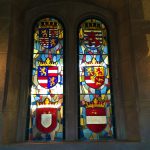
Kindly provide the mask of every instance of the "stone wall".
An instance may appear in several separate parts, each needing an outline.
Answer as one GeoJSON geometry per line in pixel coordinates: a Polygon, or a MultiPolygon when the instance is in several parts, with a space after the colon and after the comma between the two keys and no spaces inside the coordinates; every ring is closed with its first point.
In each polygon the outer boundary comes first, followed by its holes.
{"type": "Polygon", "coordinates": [[[2,132],[2,116],[3,106],[5,102],[3,101],[4,99],[5,80],[6,78],[6,70],[7,56],[9,44],[9,36],[10,20],[10,0],[0,0],[0,73],[1,71],[0,76],[0,142],[1,144],[2,132]]]}
{"type": "MultiPolygon", "coordinates": [[[[115,98],[115,111],[116,119],[117,137],[119,140],[138,141],[137,143],[130,144],[126,142],[121,143],[113,142],[107,146],[99,144],[95,147],[101,147],[108,149],[113,147],[119,149],[124,145],[125,148],[132,149],[136,149],[144,146],[145,150],[150,147],[146,142],[150,142],[150,97],[149,93],[150,85],[150,0],[117,0],[116,3],[112,0],[98,0],[94,2],[91,0],[83,0],[80,6],[87,4],[84,9],[80,9],[76,12],[75,8],[82,8],[77,6],[80,2],[77,0],[72,0],[74,5],[71,4],[71,1],[64,0],[65,3],[59,1],[53,6],[57,8],[57,4],[59,4],[65,9],[60,9],[56,15],[66,16],[70,21],[72,28],[68,27],[66,30],[68,35],[68,39],[76,40],[72,33],[74,32],[76,24],[75,20],[80,19],[80,14],[89,10],[92,12],[96,11],[96,7],[98,12],[102,10],[103,18],[105,16],[109,17],[111,11],[114,21],[107,21],[114,26],[109,29],[114,30],[110,32],[112,53],[112,69],[114,86],[113,86],[115,98]],[[72,16],[74,16],[74,21],[66,10],[72,12],[72,16]],[[78,14],[79,17],[75,18],[78,14]]],[[[28,31],[28,27],[29,23],[25,21],[25,17],[28,17],[30,21],[34,21],[28,16],[36,16],[37,13],[44,12],[44,3],[48,3],[48,0],[38,1],[29,0],[24,1],[18,0],[0,0],[0,70],[1,74],[0,87],[0,143],[9,143],[24,142],[26,117],[27,103],[27,98],[30,63],[30,59],[29,57],[30,53],[28,50],[32,48],[29,41],[31,38],[30,33],[26,34],[23,31],[28,31]],[[22,65],[26,66],[22,72],[22,65]],[[23,38],[20,38],[20,34],[22,34],[23,38]],[[24,25],[26,22],[28,25],[24,25]],[[29,55],[26,58],[25,55],[29,55]]],[[[74,130],[71,131],[67,130],[66,135],[66,140],[77,140],[77,116],[70,124],[70,120],[73,114],[77,112],[77,108],[73,107],[72,102],[77,106],[77,102],[76,89],[77,85],[71,86],[76,79],[76,75],[72,76],[68,76],[66,92],[72,89],[72,92],[66,95],[66,109],[68,109],[65,114],[68,119],[66,122],[67,129],[74,125],[74,130]]],[[[69,63],[73,61],[76,62],[76,57],[73,59],[69,59],[66,62],[66,67],[69,68],[66,74],[68,74],[71,69],[75,75],[74,63],[69,63]]],[[[71,43],[65,47],[68,51],[67,55],[68,59],[71,55],[76,55],[75,52],[71,52],[68,50],[76,48],[75,43],[71,43]]],[[[67,147],[75,146],[72,142],[64,145],[63,149],[67,147]]],[[[80,144],[76,144],[76,149],[80,148],[80,144]]],[[[81,145],[86,149],[86,144],[82,143],[81,145]]],[[[15,148],[19,148],[20,145],[12,147],[15,148]]],[[[70,23],[65,21],[66,26],[70,23]]],[[[49,12],[48,7],[46,7],[46,11],[49,12]]],[[[33,146],[28,145],[26,146],[32,148],[33,146]]],[[[94,147],[92,143],[90,147],[94,147]]]]}
{"type": "Polygon", "coordinates": [[[136,91],[136,81],[137,79],[135,75],[135,68],[133,51],[131,37],[131,28],[130,19],[129,8],[129,4],[126,0],[126,2],[117,12],[118,16],[117,21],[117,27],[118,42],[117,42],[119,49],[118,55],[119,73],[120,85],[122,93],[121,94],[121,98],[120,100],[124,110],[124,126],[122,129],[125,133],[126,131],[126,138],[124,139],[133,140],[139,140],[140,138],[139,133],[139,129],[138,120],[139,122],[138,115],[137,107],[136,100],[137,102],[136,96],[137,98],[136,91]]]}
{"type": "Polygon", "coordinates": [[[143,1],[138,0],[134,0],[130,2],[130,12],[132,31],[132,39],[135,59],[136,69],[135,76],[137,76],[137,95],[138,97],[137,102],[139,105],[138,111],[139,111],[140,124],[141,140],[149,142],[150,140],[150,118],[150,93],[149,95],[150,87],[150,1],[148,0],[141,0],[143,1]]]}

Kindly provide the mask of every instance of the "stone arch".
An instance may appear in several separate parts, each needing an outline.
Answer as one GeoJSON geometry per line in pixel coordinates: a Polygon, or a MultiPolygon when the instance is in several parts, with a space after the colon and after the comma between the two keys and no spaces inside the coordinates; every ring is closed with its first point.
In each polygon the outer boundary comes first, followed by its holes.
{"type": "MultiPolygon", "coordinates": [[[[122,139],[135,140],[139,139],[138,122],[137,116],[138,116],[136,108],[128,108],[128,105],[133,105],[135,102],[135,91],[134,84],[135,80],[132,75],[133,71],[129,63],[132,63],[132,58],[125,55],[123,55],[125,50],[122,45],[121,36],[124,36],[123,30],[124,24],[120,21],[122,20],[116,21],[117,6],[109,8],[105,6],[108,4],[102,3],[103,6],[90,3],[82,2],[82,3],[74,1],[70,2],[48,2],[44,4],[40,1],[35,5],[28,6],[32,3],[28,3],[22,7],[20,7],[19,3],[13,3],[13,9],[11,25],[10,32],[11,30],[11,39],[9,42],[9,47],[7,71],[7,77],[6,81],[7,89],[5,95],[3,110],[3,115],[7,117],[3,117],[3,142],[10,143],[18,141],[25,141],[25,129],[28,103],[30,76],[31,49],[32,45],[31,43],[32,39],[31,32],[33,23],[38,17],[43,16],[48,14],[53,15],[63,20],[66,31],[66,41],[70,40],[73,41],[66,46],[66,58],[68,58],[65,63],[67,70],[65,70],[67,80],[66,81],[66,109],[65,116],[67,119],[65,124],[66,128],[72,127],[73,131],[65,130],[66,140],[78,140],[78,130],[77,126],[78,122],[77,114],[71,122],[72,116],[78,112],[77,107],[77,94],[77,85],[75,82],[74,86],[71,86],[74,80],[77,81],[76,72],[76,66],[77,62],[76,53],[76,38],[73,33],[76,33],[77,27],[78,22],[84,17],[91,15],[102,16],[108,25],[110,30],[110,47],[112,50],[112,68],[114,99],[115,106],[117,139],[122,139]],[[131,75],[129,73],[129,79],[125,78],[123,70],[122,71],[121,66],[127,69],[129,66],[131,75]],[[128,82],[133,81],[132,86],[129,93],[126,96],[126,91],[128,87],[125,82],[130,83],[128,82]],[[135,120],[132,120],[129,115],[128,112],[133,114],[135,120]],[[116,29],[118,24],[120,28],[119,32],[117,29],[116,29]],[[126,102],[126,99],[131,100],[130,103],[126,102]],[[69,76],[70,72],[74,74],[73,76],[69,76]],[[22,38],[20,38],[20,33],[22,33],[22,38]],[[135,130],[132,132],[133,125],[135,130]],[[75,56],[72,58],[69,56],[75,56]]],[[[127,49],[130,49],[130,43],[126,38],[127,49]]],[[[124,9],[124,13],[127,9],[125,4],[124,9]]]]}

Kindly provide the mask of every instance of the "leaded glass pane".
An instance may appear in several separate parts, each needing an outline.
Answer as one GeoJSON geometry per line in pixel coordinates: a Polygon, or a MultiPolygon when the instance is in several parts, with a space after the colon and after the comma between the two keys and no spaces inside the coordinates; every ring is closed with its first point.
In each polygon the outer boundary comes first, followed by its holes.
{"type": "Polygon", "coordinates": [[[64,103],[63,96],[63,36],[64,32],[61,23],[56,19],[51,17],[42,19],[36,23],[34,30],[34,37],[33,35],[34,40],[33,53],[32,77],[31,98],[30,112],[29,135],[29,140],[40,141],[44,141],[63,140],[63,123],[64,119],[63,114],[63,101],[64,103]]]}
{"type": "Polygon", "coordinates": [[[108,53],[109,51],[108,46],[107,31],[105,26],[100,20],[94,19],[88,19],[80,24],[79,31],[79,65],[80,99],[80,139],[85,140],[99,140],[103,138],[112,138],[113,136],[112,111],[111,93],[110,71],[109,57],[108,53]]]}

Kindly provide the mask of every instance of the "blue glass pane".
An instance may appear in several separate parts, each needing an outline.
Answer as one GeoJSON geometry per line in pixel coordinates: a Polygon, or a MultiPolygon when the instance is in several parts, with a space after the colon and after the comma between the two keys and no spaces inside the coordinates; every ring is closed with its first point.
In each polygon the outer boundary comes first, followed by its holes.
{"type": "Polygon", "coordinates": [[[103,138],[109,138],[113,137],[113,130],[111,104],[111,92],[110,87],[111,83],[110,82],[109,70],[110,64],[109,66],[108,50],[107,31],[104,24],[100,20],[94,19],[88,19],[80,24],[79,33],[79,79],[80,85],[79,83],[80,89],[80,139],[85,140],[99,140],[103,138]]]}
{"type": "Polygon", "coordinates": [[[30,111],[29,132],[29,140],[36,141],[55,141],[53,140],[59,141],[63,139],[63,124],[64,120],[63,113],[63,60],[63,30],[62,26],[59,21],[53,18],[44,18],[37,22],[34,29],[34,36],[33,57],[32,76],[31,99],[30,111]]]}

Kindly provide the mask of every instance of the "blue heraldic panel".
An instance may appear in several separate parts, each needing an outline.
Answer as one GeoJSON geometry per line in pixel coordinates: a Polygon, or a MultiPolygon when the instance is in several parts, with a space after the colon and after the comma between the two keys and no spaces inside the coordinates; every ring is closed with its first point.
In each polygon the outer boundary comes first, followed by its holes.
{"type": "Polygon", "coordinates": [[[30,115],[28,132],[28,136],[30,141],[61,141],[64,136],[63,131],[64,133],[64,118],[63,113],[64,109],[63,90],[63,28],[60,22],[56,19],[51,17],[52,18],[44,18],[37,22],[34,29],[34,37],[33,56],[32,79],[31,94],[30,111],[30,115]]]}
{"type": "Polygon", "coordinates": [[[108,46],[107,31],[105,25],[99,20],[94,18],[92,19],[88,19],[81,23],[79,27],[79,46],[78,50],[79,58],[79,79],[80,85],[79,83],[80,93],[80,121],[79,119],[80,125],[80,140],[100,140],[106,138],[113,138],[114,134],[114,130],[112,117],[113,115],[112,110],[111,87],[110,77],[109,73],[110,69],[108,54],[108,46]]]}

